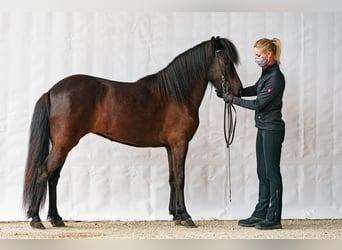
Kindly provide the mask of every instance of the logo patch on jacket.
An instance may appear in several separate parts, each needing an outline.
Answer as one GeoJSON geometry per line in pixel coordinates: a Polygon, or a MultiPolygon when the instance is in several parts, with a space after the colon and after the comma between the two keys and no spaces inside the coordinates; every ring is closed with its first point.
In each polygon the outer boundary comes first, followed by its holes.
{"type": "Polygon", "coordinates": [[[267,93],[270,93],[268,94],[272,93],[272,88],[268,88],[267,91],[267,93]]]}

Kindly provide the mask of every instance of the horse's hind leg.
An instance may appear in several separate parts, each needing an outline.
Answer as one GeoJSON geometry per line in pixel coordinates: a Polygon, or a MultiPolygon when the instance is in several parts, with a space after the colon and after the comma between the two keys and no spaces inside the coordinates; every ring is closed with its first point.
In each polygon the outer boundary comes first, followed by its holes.
{"type": "Polygon", "coordinates": [[[35,190],[35,195],[32,199],[30,206],[27,212],[27,216],[32,218],[30,224],[32,228],[41,229],[45,229],[44,225],[43,225],[39,216],[39,211],[43,197],[45,197],[46,187],[47,174],[46,173],[46,163],[44,162],[38,169],[38,176],[36,185],[35,190]]]}
{"type": "Polygon", "coordinates": [[[48,218],[53,226],[56,227],[64,227],[65,225],[62,219],[57,210],[57,203],[56,205],[57,199],[57,191],[56,189],[58,181],[62,167],[59,167],[52,175],[49,180],[48,182],[49,192],[49,203],[48,218]]]}
{"type": "Polygon", "coordinates": [[[49,193],[49,203],[48,218],[53,226],[56,227],[64,227],[65,225],[62,218],[61,217],[58,212],[57,207],[57,185],[60,175],[60,173],[64,163],[69,150],[64,149],[55,147],[53,147],[48,159],[48,163],[49,177],[48,181],[49,193]]]}
{"type": "Polygon", "coordinates": [[[32,218],[30,223],[31,227],[39,229],[43,229],[45,228],[40,219],[39,214],[39,209],[41,205],[42,200],[46,191],[47,182],[49,182],[49,189],[50,201],[49,216],[51,220],[60,225],[64,222],[58,214],[56,204],[56,188],[58,177],[66,157],[68,150],[64,150],[52,148],[48,156],[43,164],[39,167],[38,172],[38,178],[35,197],[30,207],[28,212],[28,216],[32,218]]]}

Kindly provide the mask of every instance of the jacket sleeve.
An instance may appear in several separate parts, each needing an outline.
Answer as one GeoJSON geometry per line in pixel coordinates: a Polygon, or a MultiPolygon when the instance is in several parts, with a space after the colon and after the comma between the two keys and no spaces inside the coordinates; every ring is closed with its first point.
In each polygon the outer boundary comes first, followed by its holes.
{"type": "Polygon", "coordinates": [[[242,107],[253,110],[261,110],[270,102],[276,97],[278,96],[279,92],[281,92],[284,87],[284,81],[278,78],[274,77],[273,77],[267,81],[266,82],[264,86],[261,90],[256,99],[252,100],[242,99],[244,98],[234,97],[233,100],[233,104],[235,104],[242,107]]]}
{"type": "Polygon", "coordinates": [[[242,89],[242,96],[256,96],[257,94],[257,82],[256,84],[242,89]]]}

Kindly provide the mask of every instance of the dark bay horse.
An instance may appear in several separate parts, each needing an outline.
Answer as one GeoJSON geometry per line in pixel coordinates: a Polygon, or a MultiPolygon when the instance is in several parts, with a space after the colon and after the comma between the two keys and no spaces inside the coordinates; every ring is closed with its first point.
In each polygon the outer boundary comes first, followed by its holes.
{"type": "Polygon", "coordinates": [[[56,188],[62,167],[70,150],[77,145],[80,139],[88,133],[93,133],[114,141],[137,147],[165,147],[168,155],[170,192],[169,211],[176,224],[191,227],[195,225],[186,209],[184,198],[184,166],[189,143],[197,129],[199,122],[198,111],[209,81],[219,91],[223,91],[228,88],[233,94],[238,95],[242,87],[241,82],[235,68],[239,60],[236,48],[232,42],[225,38],[213,37],[178,55],[167,67],[156,73],[146,76],[133,83],[118,82],[86,75],[76,75],[70,76],[60,81],[40,97],[36,104],[31,122],[28,154],[25,173],[23,197],[23,202],[28,218],[32,218],[30,225],[34,228],[45,229],[39,216],[39,211],[45,200],[48,186],[49,201],[48,218],[53,226],[61,227],[65,225],[57,210],[57,195],[56,188]]]}

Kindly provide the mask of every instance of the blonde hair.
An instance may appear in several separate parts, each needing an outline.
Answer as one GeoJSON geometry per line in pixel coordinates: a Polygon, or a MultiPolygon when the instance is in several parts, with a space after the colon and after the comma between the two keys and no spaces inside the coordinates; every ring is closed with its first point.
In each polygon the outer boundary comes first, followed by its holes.
{"type": "Polygon", "coordinates": [[[281,47],[281,43],[280,39],[276,38],[271,39],[263,38],[255,42],[254,47],[262,50],[263,52],[272,51],[275,59],[280,65],[281,47]]]}

